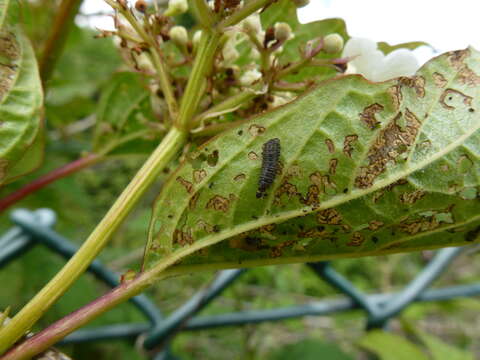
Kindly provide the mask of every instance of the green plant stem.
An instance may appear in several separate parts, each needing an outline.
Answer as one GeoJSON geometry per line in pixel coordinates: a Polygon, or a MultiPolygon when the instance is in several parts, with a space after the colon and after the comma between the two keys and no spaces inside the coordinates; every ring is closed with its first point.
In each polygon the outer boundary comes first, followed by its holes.
{"type": "Polygon", "coordinates": [[[219,30],[223,31],[224,29],[228,27],[236,24],[253,13],[262,8],[273,0],[252,0],[247,2],[243,7],[236,11],[230,16],[221,21],[218,26],[219,30]]]}
{"type": "MultiPolygon", "coordinates": [[[[4,352],[28,330],[41,316],[72,284],[85,270],[106,244],[108,240],[126,217],[142,195],[158,174],[184,144],[187,138],[187,134],[183,129],[187,128],[195,113],[206,81],[206,77],[209,73],[222,32],[221,27],[203,31],[199,48],[181,105],[177,124],[181,130],[173,127],[165,137],[162,142],[142,167],[83,245],[64,267],[6,326],[0,329],[0,353],[4,352]]],[[[127,290],[121,296],[106,300],[105,308],[110,308],[136,294],[152,281],[152,273],[157,275],[166,268],[188,254],[195,246],[180,252],[149,272],[141,275],[139,279],[147,279],[144,283],[140,281],[138,287],[125,286],[127,290]],[[151,276],[146,278],[146,274],[151,276]]],[[[138,23],[129,10],[122,7],[117,3],[111,0],[105,0],[114,8],[121,12],[137,31],[154,49],[159,50],[153,41],[138,23]]],[[[226,23],[233,24],[260,8],[270,0],[255,0],[250,2],[237,13],[241,13],[226,23]]],[[[162,71],[159,71],[162,89],[167,99],[168,93],[172,89],[167,77],[162,77],[162,71]]],[[[161,67],[156,70],[164,69],[164,65],[159,56],[161,67]]],[[[171,91],[172,100],[175,100],[171,91]]],[[[14,355],[14,359],[20,359],[14,355]]]]}
{"type": "Polygon", "coordinates": [[[205,87],[206,81],[206,76],[210,73],[215,52],[220,42],[221,33],[217,31],[213,31],[203,30],[198,51],[193,66],[192,71],[182,100],[177,123],[180,128],[187,128],[197,109],[199,103],[201,99],[200,95],[205,87]]]}
{"type": "MultiPolygon", "coordinates": [[[[121,284],[104,295],[56,322],[37,334],[12,349],[1,357],[0,360],[27,360],[42,352],[66,336],[82,326],[86,324],[117,305],[126,301],[136,295],[156,281],[163,278],[170,276],[170,272],[165,270],[176,263],[183,258],[211,244],[199,242],[188,247],[180,249],[167,257],[150,270],[140,273],[137,277],[130,281],[121,284]]],[[[215,242],[220,241],[216,238],[215,242]]]]}
{"type": "Polygon", "coordinates": [[[214,18],[212,12],[208,6],[205,0],[190,0],[190,6],[196,19],[201,26],[209,30],[214,24],[215,19],[214,18]]]}
{"type": "Polygon", "coordinates": [[[206,119],[219,116],[225,113],[233,112],[234,111],[243,104],[257,96],[258,94],[253,91],[248,90],[244,91],[242,90],[236,94],[225,99],[219,103],[202,113],[195,117],[192,122],[193,126],[199,125],[206,119]]]}
{"type": "Polygon", "coordinates": [[[39,60],[39,66],[42,82],[45,86],[51,75],[58,59],[60,56],[67,38],[70,29],[73,24],[74,19],[82,2],[81,0],[63,0],[60,5],[52,26],[50,33],[45,43],[42,54],[39,60]]]}
{"type": "Polygon", "coordinates": [[[186,141],[186,133],[173,127],[165,137],[161,143],[138,172],[134,178],[118,198],[105,216],[75,255],[69,261],[59,273],[6,325],[0,329],[0,353],[4,352],[28,330],[43,314],[70,286],[85,270],[106,244],[110,237],[115,232],[148,187],[155,179],[159,173],[177,153],[186,141]]]}

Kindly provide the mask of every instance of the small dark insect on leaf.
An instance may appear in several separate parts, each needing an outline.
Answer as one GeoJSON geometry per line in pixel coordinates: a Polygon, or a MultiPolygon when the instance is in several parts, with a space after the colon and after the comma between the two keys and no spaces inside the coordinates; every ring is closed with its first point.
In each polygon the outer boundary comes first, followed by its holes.
{"type": "Polygon", "coordinates": [[[278,169],[279,163],[280,151],[281,149],[280,144],[280,140],[277,138],[268,140],[263,146],[262,155],[262,165],[258,188],[256,195],[257,199],[263,197],[268,187],[270,187],[274,181],[278,169]]]}

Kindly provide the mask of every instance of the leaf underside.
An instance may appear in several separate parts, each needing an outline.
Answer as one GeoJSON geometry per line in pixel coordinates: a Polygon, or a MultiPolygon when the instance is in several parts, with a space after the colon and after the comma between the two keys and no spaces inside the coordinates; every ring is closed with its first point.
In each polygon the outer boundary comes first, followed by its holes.
{"type": "Polygon", "coordinates": [[[9,182],[18,177],[35,169],[42,159],[43,147],[42,107],[43,101],[43,94],[35,56],[29,41],[18,26],[16,18],[17,6],[16,2],[3,1],[0,5],[0,116],[0,185],[9,182]]]}
{"type": "Polygon", "coordinates": [[[346,76],[326,82],[290,104],[255,118],[241,126],[224,133],[203,146],[186,161],[165,185],[155,204],[149,234],[146,259],[149,268],[175,257],[177,271],[191,271],[195,268],[211,269],[311,261],[343,257],[354,257],[462,245],[478,240],[480,229],[480,205],[479,196],[480,174],[480,53],[471,48],[441,55],[428,63],[414,76],[400,78],[381,83],[372,83],[357,75],[346,76]],[[271,138],[279,138],[281,143],[280,170],[265,197],[258,199],[256,195],[262,161],[262,145],[271,138]]]}
{"type": "Polygon", "coordinates": [[[117,156],[135,154],[147,154],[154,150],[159,141],[161,133],[155,127],[159,125],[152,110],[149,93],[141,75],[127,72],[115,73],[102,92],[96,115],[96,123],[95,136],[93,142],[93,152],[104,152],[111,156],[117,156]]]}

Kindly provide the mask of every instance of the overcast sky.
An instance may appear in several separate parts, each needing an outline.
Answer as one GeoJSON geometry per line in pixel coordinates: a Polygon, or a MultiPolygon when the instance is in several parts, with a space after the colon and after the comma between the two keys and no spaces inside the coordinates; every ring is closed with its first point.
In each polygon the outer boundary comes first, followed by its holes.
{"type": "MultiPolygon", "coordinates": [[[[471,45],[480,50],[480,27],[479,23],[480,7],[480,0],[401,0],[311,0],[308,6],[299,10],[300,21],[305,22],[334,17],[343,18],[346,22],[349,35],[355,37],[365,37],[377,41],[384,41],[393,44],[411,41],[424,41],[430,44],[439,52],[461,49],[471,45]]],[[[95,13],[105,11],[109,11],[109,7],[101,0],[85,0],[82,9],[82,13],[95,13]]],[[[113,27],[111,20],[104,17],[92,19],[90,25],[105,29],[113,27]]],[[[417,53],[421,61],[431,56],[432,52],[428,49],[420,49],[417,53]]]]}

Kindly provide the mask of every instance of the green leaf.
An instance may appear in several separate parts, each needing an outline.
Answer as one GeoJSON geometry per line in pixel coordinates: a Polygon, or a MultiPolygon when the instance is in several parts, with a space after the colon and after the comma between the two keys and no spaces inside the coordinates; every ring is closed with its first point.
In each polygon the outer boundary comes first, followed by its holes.
{"type": "Polygon", "coordinates": [[[18,2],[0,1],[0,138],[0,185],[10,182],[15,178],[33,170],[39,165],[43,149],[42,132],[43,128],[41,123],[42,119],[43,94],[36,61],[34,53],[30,43],[17,24],[18,8],[18,2]]]}
{"type": "Polygon", "coordinates": [[[324,83],[290,104],[255,118],[239,127],[228,131],[203,146],[187,160],[165,185],[155,204],[149,234],[147,253],[150,266],[175,258],[177,271],[191,271],[195,268],[217,268],[313,261],[345,257],[375,255],[461,245],[478,240],[480,231],[480,203],[477,198],[480,181],[480,96],[480,55],[474,48],[445,54],[430,61],[412,78],[405,77],[381,83],[372,83],[359,76],[347,76],[324,83]],[[281,170],[265,198],[256,199],[256,194],[262,160],[262,144],[273,138],[280,138],[281,148],[280,162],[281,170]],[[461,194],[464,188],[475,188],[477,196],[465,198],[461,194]]]}
{"type": "Polygon", "coordinates": [[[410,50],[414,50],[422,46],[430,46],[429,44],[425,42],[418,41],[416,42],[408,42],[395,45],[389,45],[388,43],[384,42],[379,42],[378,45],[378,49],[382,51],[385,55],[393,51],[398,49],[405,48],[410,50]]]}
{"type": "Polygon", "coordinates": [[[380,360],[430,360],[419,348],[400,336],[390,333],[376,330],[367,333],[360,341],[359,345],[363,348],[373,353],[378,356],[380,360]]]}
{"type": "Polygon", "coordinates": [[[433,360],[473,360],[474,358],[472,354],[449,345],[442,341],[436,337],[417,330],[416,334],[421,340],[425,345],[429,351],[431,355],[433,360]]]}
{"type": "Polygon", "coordinates": [[[307,339],[297,343],[288,345],[281,348],[268,357],[269,360],[289,360],[293,359],[312,360],[316,360],[320,359],[325,360],[350,360],[353,358],[346,354],[335,344],[331,344],[312,339],[307,339]]]}
{"type": "MultiPolygon", "coordinates": [[[[345,22],[341,19],[328,19],[312,22],[305,24],[300,23],[297,16],[297,9],[292,0],[281,0],[268,8],[261,16],[262,24],[264,28],[271,26],[278,22],[286,22],[291,26],[294,38],[287,41],[283,46],[283,50],[279,58],[282,63],[294,62],[299,60],[299,48],[304,45],[310,40],[328,35],[332,33],[337,33],[342,36],[345,42],[349,39],[346,28],[345,22]]],[[[288,76],[285,80],[292,81],[312,80],[314,79],[321,80],[330,78],[337,74],[336,70],[330,67],[322,66],[309,66],[300,70],[298,74],[288,76]]],[[[327,59],[338,58],[342,54],[328,54],[321,52],[314,58],[319,59],[327,59]]]]}
{"type": "Polygon", "coordinates": [[[120,58],[111,38],[94,38],[99,33],[90,29],[73,26],[68,36],[65,48],[55,68],[54,74],[48,84],[49,90],[47,100],[50,105],[58,105],[65,104],[76,98],[81,97],[86,98],[91,97],[98,91],[99,87],[109,79],[120,64],[120,58]]]}
{"type": "Polygon", "coordinates": [[[467,352],[449,345],[438,338],[432,335],[426,333],[422,331],[417,327],[408,322],[404,319],[402,319],[402,324],[405,331],[413,335],[426,346],[427,349],[431,356],[431,360],[473,360],[473,355],[467,352]]]}
{"type": "Polygon", "coordinates": [[[102,96],[99,103],[96,116],[97,122],[93,147],[94,152],[101,153],[107,153],[111,155],[136,154],[150,153],[158,143],[162,133],[158,129],[160,123],[156,121],[151,107],[150,94],[146,87],[147,86],[141,75],[135,73],[126,72],[115,74],[102,92],[102,96]]]}

